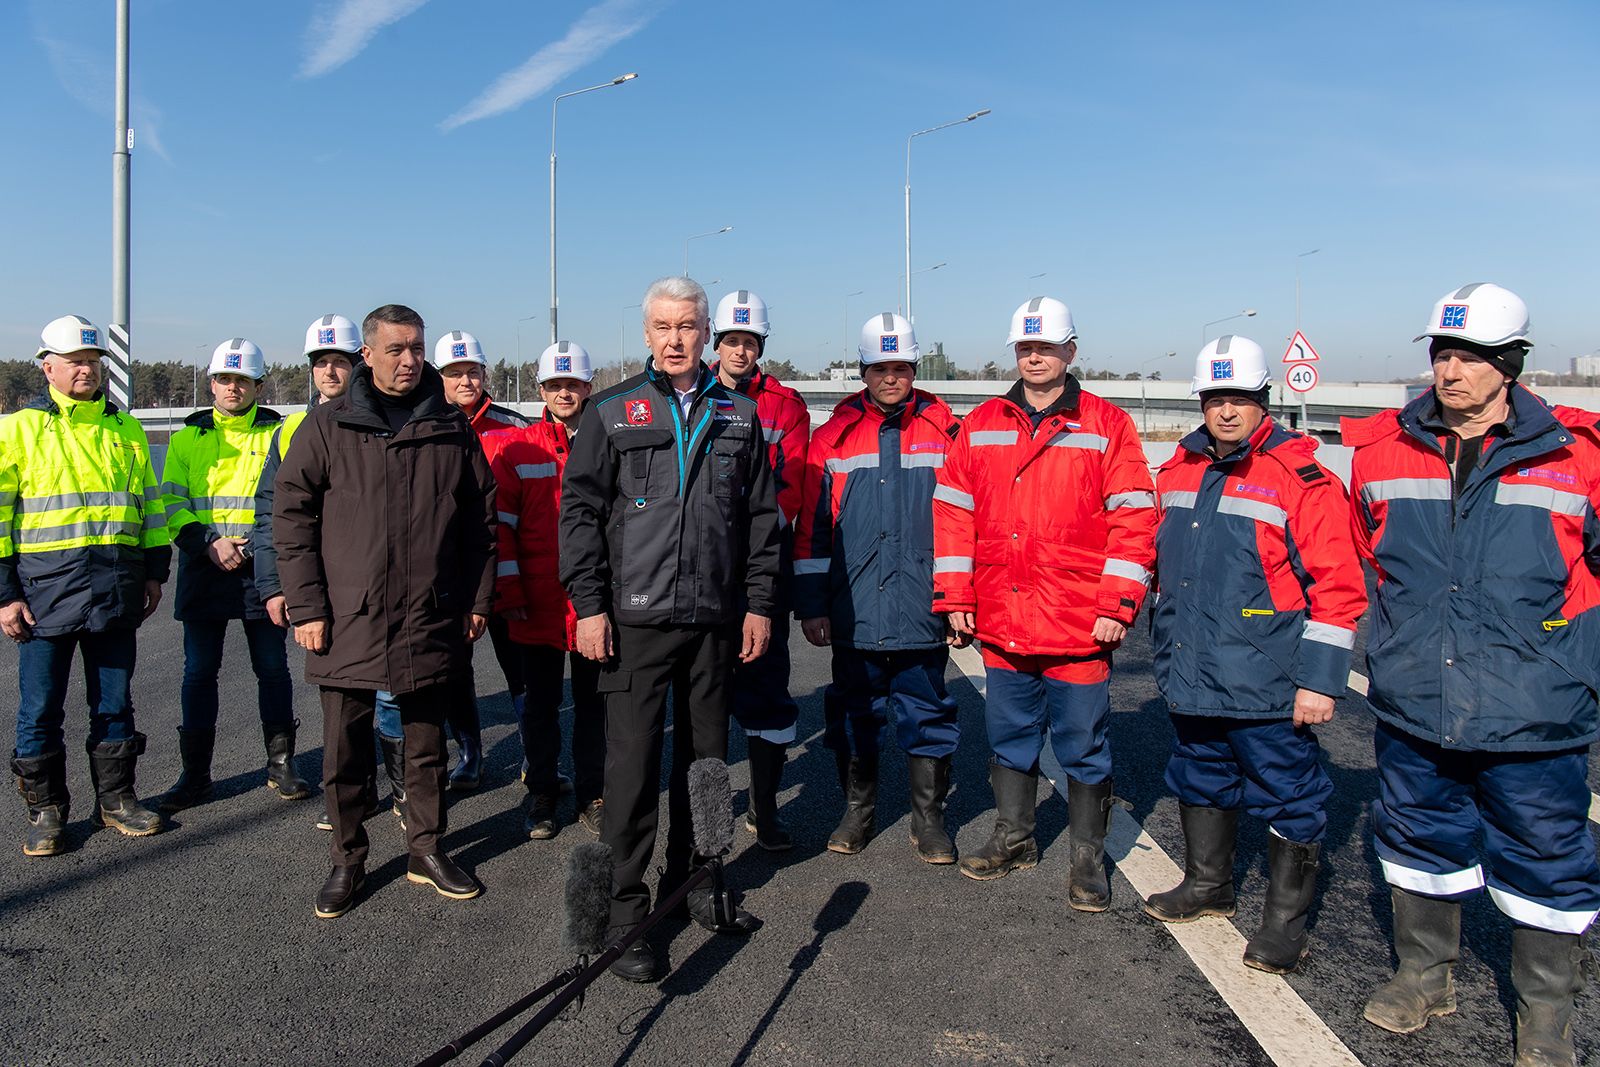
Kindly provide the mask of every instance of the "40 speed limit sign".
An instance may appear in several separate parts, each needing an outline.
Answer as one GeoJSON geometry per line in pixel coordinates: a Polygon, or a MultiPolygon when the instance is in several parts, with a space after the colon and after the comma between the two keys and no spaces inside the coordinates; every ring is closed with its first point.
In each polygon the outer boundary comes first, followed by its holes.
{"type": "Polygon", "coordinates": [[[1298,362],[1290,365],[1285,375],[1285,382],[1292,389],[1301,393],[1307,392],[1316,386],[1319,380],[1318,373],[1314,364],[1307,362],[1298,362]]]}

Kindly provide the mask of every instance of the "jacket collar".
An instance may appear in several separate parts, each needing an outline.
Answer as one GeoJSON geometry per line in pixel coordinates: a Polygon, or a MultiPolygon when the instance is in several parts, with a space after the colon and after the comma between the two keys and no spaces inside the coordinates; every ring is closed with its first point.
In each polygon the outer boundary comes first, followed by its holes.
{"type": "MultiPolygon", "coordinates": [[[[675,399],[675,390],[672,385],[670,377],[656,367],[652,357],[647,361],[644,372],[648,379],[663,395],[675,399]]],[[[699,363],[699,372],[693,392],[697,398],[719,383],[703,360],[699,363]]]]}
{"type": "Polygon", "coordinates": [[[224,430],[241,429],[274,424],[282,421],[282,416],[273,409],[262,407],[257,404],[238,415],[229,415],[218,410],[214,406],[194,412],[183,420],[186,426],[195,426],[207,430],[219,429],[224,430]]]}
{"type": "MultiPolygon", "coordinates": [[[[1519,383],[1513,383],[1508,394],[1510,410],[1506,432],[1498,447],[1517,446],[1540,442],[1548,435],[1554,435],[1548,447],[1571,442],[1571,435],[1557,420],[1545,402],[1519,383]]],[[[1433,389],[1429,388],[1401,409],[1398,418],[1401,428],[1416,439],[1437,450],[1439,433],[1444,432],[1442,420],[1438,414],[1438,402],[1433,389]]]]}
{"type": "Polygon", "coordinates": [[[1255,453],[1266,453],[1286,441],[1293,439],[1294,435],[1277,424],[1269,414],[1262,421],[1242,447],[1224,457],[1214,455],[1214,439],[1203,423],[1180,441],[1180,448],[1204,457],[1214,462],[1231,462],[1255,453]]]}
{"type": "MultiPolygon", "coordinates": [[[[343,409],[338,416],[341,423],[386,434],[390,431],[389,423],[381,408],[369,366],[363,362],[355,368],[348,391],[334,403],[343,403],[343,409]]],[[[446,417],[456,410],[445,398],[442,377],[436,369],[424,362],[421,378],[416,388],[420,395],[408,424],[427,418],[446,417]]]]}
{"type": "Polygon", "coordinates": [[[88,400],[76,400],[48,385],[46,392],[35,398],[26,407],[65,417],[70,421],[93,421],[103,415],[115,415],[119,410],[102,389],[98,391],[88,400]]]}
{"type": "MultiPolygon", "coordinates": [[[[1076,410],[1079,404],[1082,388],[1076,376],[1069,373],[1066,378],[1062,394],[1042,413],[1042,417],[1046,418],[1056,414],[1076,410]]],[[[1003,396],[1011,403],[1026,416],[1029,409],[1026,402],[1023,381],[1019,378],[1003,396]]]]}

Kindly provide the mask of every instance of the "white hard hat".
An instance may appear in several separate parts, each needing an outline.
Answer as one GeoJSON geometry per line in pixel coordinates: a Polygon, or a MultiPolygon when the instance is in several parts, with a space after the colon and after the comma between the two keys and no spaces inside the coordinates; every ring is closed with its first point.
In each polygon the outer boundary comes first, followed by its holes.
{"type": "Polygon", "coordinates": [[[1209,343],[1200,351],[1196,359],[1191,396],[1214,390],[1224,390],[1236,392],[1254,392],[1266,386],[1270,380],[1269,367],[1262,347],[1250,339],[1235,335],[1224,335],[1209,343]]]}
{"type": "Polygon", "coordinates": [[[1034,297],[1017,308],[1012,317],[1006,344],[1010,346],[1025,340],[1036,340],[1059,344],[1064,344],[1077,336],[1070,310],[1063,302],[1047,297],[1034,297]]]}
{"type": "Polygon", "coordinates": [[[41,346],[36,353],[36,360],[52,354],[61,355],[79,351],[92,350],[109,353],[104,341],[104,335],[96,325],[81,316],[67,315],[53,320],[44,327],[40,334],[41,346]]]}
{"type": "Polygon", "coordinates": [[[434,366],[441,371],[449,365],[457,363],[472,363],[482,366],[488,366],[481,345],[472,334],[462,331],[452,331],[439,338],[434,347],[434,366]]]}
{"type": "Polygon", "coordinates": [[[747,290],[739,290],[723,297],[719,302],[712,324],[714,343],[724,334],[730,332],[747,332],[762,338],[767,338],[770,329],[767,306],[762,298],[747,290]]]}
{"type": "Polygon", "coordinates": [[[906,319],[897,314],[885,312],[873,316],[863,325],[858,353],[861,365],[899,361],[915,364],[920,361],[920,353],[912,326],[906,319]]]}
{"type": "Polygon", "coordinates": [[[259,381],[265,377],[265,363],[263,351],[249,340],[236,337],[219,344],[213,351],[208,369],[208,375],[236,374],[259,381]]]}
{"type": "Polygon", "coordinates": [[[1513,292],[1495,284],[1481,282],[1466,285],[1447,294],[1435,303],[1427,328],[1414,341],[1430,337],[1453,338],[1484,346],[1493,347],[1519,342],[1532,346],[1532,332],[1528,309],[1524,301],[1513,292]]]}
{"type": "Polygon", "coordinates": [[[582,346],[574,342],[561,341],[544,349],[539,359],[537,375],[537,382],[541,385],[553,379],[567,378],[590,383],[594,375],[591,358],[582,346]]]}
{"type": "Polygon", "coordinates": [[[359,330],[353,321],[343,316],[330,314],[323,316],[312,323],[306,330],[304,354],[310,358],[324,352],[338,352],[353,357],[361,351],[362,339],[359,330]]]}

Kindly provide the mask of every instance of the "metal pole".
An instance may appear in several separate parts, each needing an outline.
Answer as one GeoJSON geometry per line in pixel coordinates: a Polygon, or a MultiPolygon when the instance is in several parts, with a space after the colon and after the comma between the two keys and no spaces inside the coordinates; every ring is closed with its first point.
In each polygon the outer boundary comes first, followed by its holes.
{"type": "Polygon", "coordinates": [[[557,256],[556,249],[556,190],[557,168],[556,139],[556,105],[562,97],[558,96],[552,103],[551,133],[549,219],[549,286],[550,343],[555,344],[558,340],[557,256]]]}
{"type": "Polygon", "coordinates": [[[112,321],[108,330],[110,357],[107,362],[106,390],[112,401],[127,411],[132,407],[131,349],[129,338],[130,308],[130,204],[131,132],[128,127],[129,79],[130,0],[117,0],[116,12],[115,109],[115,141],[113,155],[113,268],[112,321]]]}
{"type": "MultiPolygon", "coordinates": [[[[1300,261],[1307,256],[1318,253],[1321,249],[1313,249],[1296,255],[1296,269],[1295,324],[1296,336],[1301,333],[1301,272],[1300,261]]],[[[1300,428],[1302,432],[1306,432],[1308,420],[1306,395],[1301,391],[1300,396],[1300,428]]]]}
{"type": "Polygon", "coordinates": [[[906,151],[906,163],[904,193],[904,267],[905,273],[904,296],[904,313],[908,322],[912,320],[911,297],[911,279],[910,184],[911,150],[912,141],[917,134],[914,133],[907,138],[906,151]]]}

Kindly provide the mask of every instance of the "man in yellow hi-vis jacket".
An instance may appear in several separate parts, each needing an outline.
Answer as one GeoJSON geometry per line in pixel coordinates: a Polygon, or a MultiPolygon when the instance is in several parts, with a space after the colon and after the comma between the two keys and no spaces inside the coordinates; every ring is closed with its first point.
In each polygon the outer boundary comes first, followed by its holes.
{"type": "Polygon", "coordinates": [[[54,320],[43,329],[38,357],[48,384],[47,393],[0,422],[0,632],[19,644],[20,707],[12,768],[27,806],[29,829],[23,852],[34,857],[63,852],[70,799],[66,785],[64,732],[65,702],[74,650],[81,650],[91,719],[86,746],[97,796],[95,821],[134,837],[159,832],[161,817],[141,806],[134,790],[135,765],[146,741],[135,729],[130,687],[135,661],[135,628],[156,609],[171,564],[165,513],[143,427],[101,393],[104,334],[85,318],[69,315],[54,320]]]}
{"type": "Polygon", "coordinates": [[[296,729],[284,631],[270,620],[256,589],[249,543],[255,516],[255,495],[273,436],[283,421],[279,413],[257,405],[257,393],[266,369],[261,349],[244,338],[233,338],[214,349],[209,368],[213,406],[190,416],[170,443],[163,474],[169,532],[179,552],[175,615],[184,625],[185,668],[181,692],[182,717],[179,734],[183,773],[160,802],[163,811],[178,811],[208,801],[212,792],[211,765],[219,712],[218,681],[228,620],[241,619],[257,683],[259,708],[267,757],[267,784],[285,799],[304,799],[310,791],[293,767],[296,729]]]}

